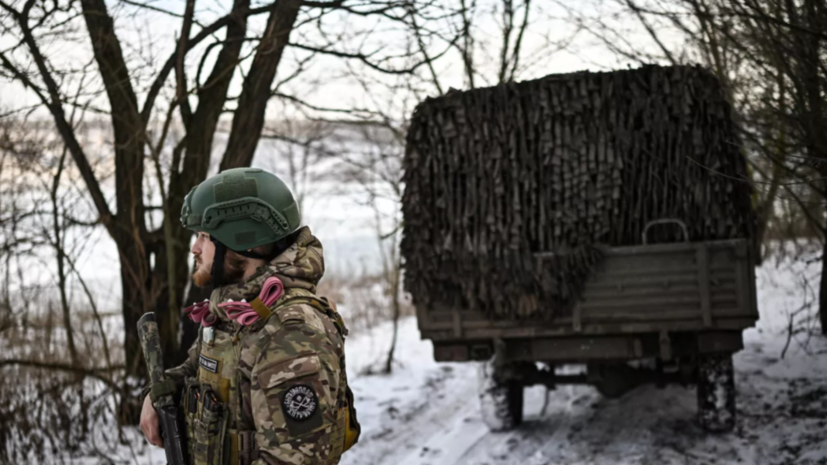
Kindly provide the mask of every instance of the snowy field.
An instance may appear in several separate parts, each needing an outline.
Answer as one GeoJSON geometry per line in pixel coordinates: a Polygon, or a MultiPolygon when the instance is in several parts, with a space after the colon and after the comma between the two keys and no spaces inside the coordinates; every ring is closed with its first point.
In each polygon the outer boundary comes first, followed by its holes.
{"type": "MultiPolygon", "coordinates": [[[[483,424],[478,411],[476,364],[434,363],[431,342],[421,340],[413,317],[402,321],[396,368],[391,376],[365,375],[366,369],[381,365],[391,332],[388,325],[348,338],[349,368],[363,430],[362,441],[343,457],[342,465],[528,465],[747,464],[827,464],[827,341],[817,337],[809,339],[806,333],[797,334],[787,343],[788,318],[806,301],[813,301],[812,289],[805,291],[804,281],[817,282],[819,264],[766,263],[758,272],[758,287],[761,318],[756,327],[744,332],[746,348],[735,356],[738,394],[738,426],[733,433],[709,436],[695,425],[695,393],[690,388],[643,386],[616,400],[603,399],[591,386],[562,386],[547,393],[544,387],[531,387],[526,393],[524,425],[510,433],[490,433],[483,424]]],[[[142,445],[138,434],[130,434],[134,442],[124,461],[145,464],[163,463],[163,450],[142,445]]]]}

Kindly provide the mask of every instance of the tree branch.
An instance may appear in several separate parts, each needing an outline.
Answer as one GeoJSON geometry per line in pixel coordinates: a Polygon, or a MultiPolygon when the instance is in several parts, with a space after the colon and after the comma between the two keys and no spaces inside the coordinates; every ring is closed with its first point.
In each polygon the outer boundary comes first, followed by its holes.
{"type": "MultiPolygon", "coordinates": [[[[299,49],[342,58],[359,60],[370,68],[386,74],[398,75],[411,74],[423,65],[427,64],[428,60],[422,60],[407,68],[395,69],[384,68],[370,61],[370,55],[354,53],[342,52],[326,48],[322,48],[306,45],[294,43],[288,45],[299,49]]],[[[435,60],[444,56],[451,47],[453,47],[458,38],[455,38],[444,51],[431,58],[431,60],[435,60]]]]}
{"type": "Polygon", "coordinates": [[[8,6],[5,2],[0,2],[0,6],[12,13],[17,21],[23,35],[23,39],[46,87],[49,97],[47,98],[31,80],[11,63],[4,54],[0,54],[0,60],[5,68],[9,70],[26,86],[32,89],[49,110],[55,122],[57,128],[78,168],[100,217],[102,223],[110,232],[114,231],[113,223],[114,217],[110,210],[97,180],[86,156],[76,137],[72,128],[66,118],[58,85],[51,73],[46,60],[39,48],[27,23],[28,19],[8,6]]]}
{"type": "Polygon", "coordinates": [[[187,0],[186,5],[181,34],[177,48],[177,63],[176,68],[177,88],[177,98],[182,119],[185,126],[189,127],[192,117],[192,111],[189,103],[185,70],[184,68],[186,51],[194,15],[195,0],[187,0]]]}
{"type": "MultiPolygon", "coordinates": [[[[234,7],[233,11],[225,16],[220,18],[213,23],[203,29],[188,41],[186,52],[188,52],[202,41],[216,32],[232,23],[243,20],[246,26],[246,18],[267,12],[272,8],[272,4],[251,9],[238,10],[234,7]]],[[[178,54],[177,49],[169,57],[151,85],[149,89],[141,112],[141,116],[144,122],[148,122],[156,99],[170,73],[174,69],[178,54]]],[[[248,7],[250,2],[245,2],[248,7]]]]}
{"type": "Polygon", "coordinates": [[[51,370],[62,371],[79,374],[97,379],[101,381],[114,390],[121,389],[111,380],[101,374],[125,369],[125,366],[121,365],[112,366],[107,368],[96,368],[88,369],[57,362],[44,362],[31,360],[17,359],[0,360],[0,368],[8,366],[19,366],[28,367],[51,370]]]}
{"type": "Polygon", "coordinates": [[[658,34],[649,23],[644,16],[641,10],[633,0],[626,0],[627,5],[635,14],[650,36],[655,42],[673,66],[678,64],[678,62],[669,50],[660,39],[658,34]]]}
{"type": "Polygon", "coordinates": [[[516,38],[512,55],[512,67],[509,78],[509,81],[514,82],[518,68],[519,60],[522,47],[521,47],[524,34],[527,29],[529,21],[529,13],[531,4],[531,0],[525,0],[524,5],[524,15],[522,23],[519,30],[517,38],[516,38]]]}
{"type": "Polygon", "coordinates": [[[261,41],[243,86],[238,105],[242,112],[236,112],[226,150],[220,165],[221,170],[236,167],[247,166],[251,163],[264,122],[265,111],[270,94],[270,89],[284,50],[289,42],[289,38],[303,0],[278,0],[273,6],[267,24],[264,36],[261,41]]]}
{"type": "Polygon", "coordinates": [[[312,104],[295,96],[277,92],[273,92],[271,96],[281,98],[288,100],[315,111],[325,112],[342,113],[362,117],[358,114],[364,114],[378,117],[379,113],[367,109],[355,108],[351,109],[323,107],[312,104]]]}

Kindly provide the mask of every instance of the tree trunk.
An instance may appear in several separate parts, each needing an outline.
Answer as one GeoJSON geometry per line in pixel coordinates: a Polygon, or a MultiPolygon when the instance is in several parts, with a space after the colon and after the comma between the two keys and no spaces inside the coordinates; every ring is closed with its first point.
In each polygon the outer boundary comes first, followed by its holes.
{"type": "MultiPolygon", "coordinates": [[[[802,102],[803,128],[808,140],[806,142],[808,155],[814,160],[822,160],[817,166],[823,178],[827,178],[827,166],[823,163],[827,158],[827,139],[824,132],[825,125],[824,98],[822,94],[821,73],[821,61],[822,53],[820,36],[798,31],[796,36],[800,46],[798,66],[805,102],[802,102]]],[[[794,8],[789,11],[790,21],[794,26],[804,22],[804,26],[814,31],[824,31],[821,23],[819,3],[817,0],[806,0],[803,5],[804,18],[798,18],[794,8]]],[[[822,327],[822,334],[827,335],[827,283],[823,272],[820,287],[819,316],[822,327]]],[[[827,228],[821,218],[816,226],[821,230],[824,243],[827,251],[827,228]]],[[[823,264],[825,256],[821,256],[823,264]]],[[[822,184],[827,188],[827,182],[822,184]]]]}
{"type": "Polygon", "coordinates": [[[239,97],[238,109],[233,118],[231,132],[225,153],[220,166],[221,170],[250,165],[262,131],[267,103],[271,95],[271,87],[284,50],[288,43],[290,35],[302,4],[302,0],[277,0],[273,5],[265,31],[260,43],[239,97]]]}
{"type": "Polygon", "coordinates": [[[398,296],[393,298],[393,328],[391,345],[388,352],[384,369],[384,374],[390,374],[392,371],[393,362],[395,354],[395,350],[398,337],[398,326],[400,313],[399,300],[398,296]]]}
{"type": "MultiPolygon", "coordinates": [[[[825,262],[822,258],[822,276],[820,285],[819,302],[819,318],[821,326],[822,335],[827,336],[827,270],[825,270],[825,262]]],[[[827,253],[827,241],[825,241],[825,247],[823,253],[827,253]]]]}
{"type": "Polygon", "coordinates": [[[148,270],[149,260],[138,251],[138,244],[122,234],[120,238],[116,239],[120,255],[120,261],[122,297],[122,316],[124,332],[124,349],[126,374],[126,380],[120,408],[120,424],[137,424],[140,415],[141,403],[142,399],[138,399],[130,393],[145,386],[146,371],[137,330],[137,322],[144,312],[153,307],[154,302],[148,299],[148,288],[151,283],[151,279],[141,279],[142,270],[148,270]]]}
{"type": "MultiPolygon", "coordinates": [[[[819,304],[819,319],[821,326],[821,331],[824,336],[827,336],[827,232],[823,226],[822,229],[822,255],[821,259],[822,263],[822,273],[820,281],[819,304]]],[[[827,187],[827,182],[825,182],[825,187],[827,187]]]]}
{"type": "Polygon", "coordinates": [[[111,120],[114,137],[116,201],[116,215],[110,232],[117,245],[120,256],[126,380],[125,391],[122,400],[120,421],[136,422],[139,417],[141,403],[129,392],[143,385],[146,373],[136,329],[136,322],[144,312],[153,308],[155,303],[150,262],[150,251],[147,247],[149,236],[146,230],[143,188],[145,131],[120,43],[114,29],[114,21],[108,13],[105,0],[80,0],[95,57],[111,108],[111,120]]]}
{"type": "MultiPolygon", "coordinates": [[[[198,105],[187,128],[186,150],[181,171],[175,166],[170,179],[167,202],[169,213],[165,221],[169,221],[172,246],[168,249],[172,254],[174,277],[164,276],[173,288],[177,299],[170,299],[167,294],[167,302],[177,301],[184,306],[208,298],[211,290],[196,287],[189,277],[189,243],[193,233],[178,222],[177,214],[182,208],[184,197],[197,184],[204,180],[208,173],[216,126],[223,109],[229,87],[244,41],[250,0],[235,0],[231,14],[232,19],[227,26],[226,40],[206,81],[198,90],[198,105]],[[186,297],[182,299],[188,282],[190,287],[186,297]]],[[[176,330],[180,329],[181,339],[176,352],[170,354],[169,363],[175,366],[183,362],[187,356],[186,349],[190,347],[197,337],[198,325],[184,318],[180,309],[176,307],[176,330]]],[[[167,259],[168,251],[163,258],[167,259]]]]}
{"type": "Polygon", "coordinates": [[[169,251],[167,241],[160,241],[153,244],[153,252],[155,256],[155,265],[152,271],[153,297],[152,307],[159,325],[159,329],[164,359],[164,366],[169,368],[179,365],[185,357],[186,351],[181,350],[182,346],[179,341],[180,324],[182,319],[181,310],[181,301],[187,281],[188,268],[184,259],[186,255],[177,244],[172,244],[173,256],[182,258],[173,263],[174,275],[170,278],[168,265],[169,257],[169,251]]]}
{"type": "Polygon", "coordinates": [[[393,257],[391,273],[386,275],[390,280],[392,294],[391,299],[393,311],[393,328],[391,345],[389,349],[385,365],[384,374],[391,374],[392,368],[398,336],[398,327],[401,310],[400,294],[401,278],[401,263],[399,259],[396,241],[394,239],[393,248],[390,255],[393,257]]]}

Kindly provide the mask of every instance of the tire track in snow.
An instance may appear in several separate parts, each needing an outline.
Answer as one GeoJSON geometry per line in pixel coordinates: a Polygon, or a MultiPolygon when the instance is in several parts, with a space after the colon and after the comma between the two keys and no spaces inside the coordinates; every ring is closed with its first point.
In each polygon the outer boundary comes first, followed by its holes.
{"type": "Polygon", "coordinates": [[[472,414],[476,405],[469,405],[468,397],[476,397],[476,383],[474,378],[450,373],[442,382],[442,386],[423,389],[423,398],[417,400],[414,405],[387,405],[385,413],[379,417],[384,427],[377,432],[366,431],[367,435],[354,449],[343,457],[342,465],[357,464],[371,464],[433,463],[417,461],[419,458],[438,457],[443,450],[454,450],[449,443],[444,448],[438,446],[440,438],[445,436],[445,431],[462,428],[461,423],[472,414]],[[433,440],[434,448],[428,448],[427,444],[433,440]]]}
{"type": "MultiPolygon", "coordinates": [[[[780,360],[777,334],[752,330],[745,333],[746,348],[735,357],[739,420],[736,432],[718,435],[705,433],[695,423],[696,410],[694,390],[673,385],[661,390],[652,385],[639,387],[617,400],[602,399],[593,388],[582,386],[562,386],[551,392],[546,415],[539,416],[543,389],[531,388],[526,391],[525,422],[511,433],[489,433],[481,420],[477,387],[476,364],[433,364],[430,343],[405,342],[404,368],[390,377],[369,377],[361,381],[361,391],[375,396],[375,400],[357,401],[358,408],[372,404],[382,414],[362,420],[367,433],[354,450],[344,456],[343,465],[723,465],[738,463],[749,465],[827,464],[827,387],[827,359],[794,352],[780,360]],[[393,393],[401,384],[410,390],[404,395],[393,393]]],[[[825,341],[814,341],[814,350],[827,351],[825,341]]]]}
{"type": "Polygon", "coordinates": [[[456,465],[470,465],[485,464],[494,465],[525,464],[540,465],[548,463],[546,450],[553,450],[567,441],[567,434],[571,432],[571,426],[576,419],[586,413],[586,408],[593,396],[589,391],[578,387],[564,386],[548,392],[549,399],[545,416],[540,416],[540,411],[546,392],[542,387],[529,388],[526,393],[525,406],[525,422],[517,429],[508,433],[491,433],[473,450],[466,451],[462,460],[458,461],[456,465]]]}

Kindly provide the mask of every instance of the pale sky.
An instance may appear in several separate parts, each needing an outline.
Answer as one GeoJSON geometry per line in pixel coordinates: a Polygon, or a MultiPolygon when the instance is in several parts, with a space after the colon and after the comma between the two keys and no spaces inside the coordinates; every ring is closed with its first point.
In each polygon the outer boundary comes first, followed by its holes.
{"type": "MultiPolygon", "coordinates": [[[[566,7],[585,14],[612,10],[601,0],[552,2],[535,0],[532,4],[532,20],[523,40],[522,64],[531,64],[518,78],[529,79],[555,73],[623,67],[624,63],[618,60],[584,31],[574,34],[575,26],[567,17],[566,7]],[[544,47],[545,43],[566,41],[572,37],[565,50],[550,53],[554,47],[544,47]]],[[[357,61],[327,56],[317,56],[305,64],[307,70],[282,88],[282,92],[299,97],[318,106],[337,108],[379,108],[392,112],[397,119],[412,110],[413,101],[402,103],[400,93],[389,94],[381,85],[370,85],[370,94],[351,77],[355,73],[371,81],[399,84],[408,78],[385,75],[369,69],[357,61]]],[[[172,50],[181,27],[181,19],[116,1],[109,2],[110,12],[116,19],[116,29],[129,63],[134,85],[142,103],[145,90],[172,50]]],[[[356,52],[359,47],[364,51],[380,51],[377,56],[404,53],[405,38],[398,25],[386,19],[367,18],[345,13],[327,15],[322,25],[325,38],[315,24],[304,24],[291,34],[291,42],[316,45],[335,42],[337,51],[356,52]]],[[[501,40],[498,24],[499,16],[491,11],[494,0],[480,0],[475,35],[478,41],[474,65],[480,70],[476,86],[494,84],[501,40]]],[[[78,30],[73,41],[52,40],[45,50],[56,68],[78,70],[92,61],[88,39],[82,36],[85,26],[79,18],[74,22],[78,30]]],[[[452,50],[434,63],[443,88],[464,88],[462,68],[459,54],[452,50]]],[[[2,82],[0,106],[7,108],[35,103],[31,93],[22,90],[18,84],[2,82]]],[[[196,4],[196,19],[201,24],[208,24],[228,11],[228,0],[199,0],[196,4]]],[[[286,51],[276,77],[277,82],[293,73],[299,61],[308,58],[308,52],[291,47],[286,51]]],[[[187,55],[188,79],[193,80],[207,42],[187,55]]],[[[151,6],[178,14],[183,14],[185,2],[177,0],[149,1],[151,6]]],[[[285,105],[272,105],[267,118],[276,119],[286,116],[285,105]]],[[[262,31],[266,15],[259,15],[250,21],[250,31],[262,31]]],[[[69,77],[63,88],[68,94],[77,88],[77,78],[69,77]]],[[[428,51],[433,55],[445,49],[445,41],[435,41],[428,51]]],[[[229,95],[238,96],[241,78],[237,72],[229,95]]],[[[217,51],[215,47],[205,62],[203,76],[207,75],[217,51]]],[[[646,48],[646,36],[638,33],[625,38],[633,42],[637,40],[646,48]]],[[[448,24],[445,20],[428,23],[446,34],[448,24]]],[[[419,85],[424,95],[437,95],[433,86],[419,85]]],[[[0,37],[0,45],[9,46],[15,39],[7,34],[0,37]]],[[[317,10],[305,9],[298,20],[305,20],[317,10]]],[[[400,68],[407,64],[395,59],[390,65],[400,68]]],[[[95,106],[106,107],[105,99],[95,99],[95,106]]],[[[317,113],[313,116],[340,117],[334,113],[317,113]]],[[[459,6],[459,0],[444,0],[444,4],[459,6]]],[[[160,99],[155,109],[165,109],[165,100],[160,99]]],[[[241,67],[246,70],[252,60],[248,58],[241,67]]],[[[252,50],[248,44],[242,53],[248,55],[252,50]]],[[[421,67],[420,75],[427,76],[427,68],[421,67]]],[[[171,87],[174,77],[172,73],[166,84],[171,87]]],[[[286,111],[293,111],[296,105],[288,105],[286,111]]],[[[192,36],[201,28],[194,26],[192,36]]],[[[517,20],[523,19],[519,10],[517,20]]]]}

